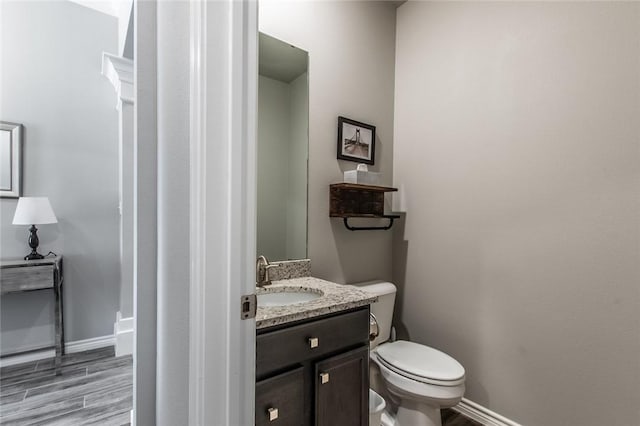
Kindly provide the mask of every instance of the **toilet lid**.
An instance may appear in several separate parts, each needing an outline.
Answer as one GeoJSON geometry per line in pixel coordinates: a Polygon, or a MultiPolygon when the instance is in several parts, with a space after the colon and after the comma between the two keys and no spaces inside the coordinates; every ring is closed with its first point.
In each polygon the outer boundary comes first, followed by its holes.
{"type": "Polygon", "coordinates": [[[413,376],[444,382],[458,381],[464,377],[465,373],[464,367],[452,357],[435,349],[416,343],[401,340],[390,343],[387,343],[379,346],[376,351],[377,355],[387,364],[395,369],[408,373],[413,376]]]}

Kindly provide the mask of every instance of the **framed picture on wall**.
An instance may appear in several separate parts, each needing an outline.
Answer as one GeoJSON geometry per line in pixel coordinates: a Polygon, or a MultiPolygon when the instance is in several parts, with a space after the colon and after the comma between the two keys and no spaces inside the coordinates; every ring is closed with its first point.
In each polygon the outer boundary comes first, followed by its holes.
{"type": "Polygon", "coordinates": [[[343,117],[338,117],[337,159],[340,159],[373,165],[375,160],[375,126],[353,120],[343,117]]]}
{"type": "Polygon", "coordinates": [[[17,198],[21,196],[21,167],[22,145],[22,124],[0,121],[0,198],[17,198]]]}

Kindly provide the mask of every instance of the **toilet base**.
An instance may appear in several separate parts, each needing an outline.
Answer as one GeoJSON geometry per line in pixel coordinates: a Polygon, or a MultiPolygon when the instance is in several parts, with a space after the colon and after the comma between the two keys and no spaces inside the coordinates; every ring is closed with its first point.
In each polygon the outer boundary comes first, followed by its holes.
{"type": "Polygon", "coordinates": [[[442,426],[441,418],[441,414],[439,406],[434,406],[426,404],[423,404],[408,400],[404,400],[398,408],[398,411],[396,415],[396,426],[442,426]]]}
{"type": "Polygon", "coordinates": [[[397,426],[397,424],[395,416],[386,409],[382,413],[380,425],[371,425],[371,424],[368,426],[397,426]]]}

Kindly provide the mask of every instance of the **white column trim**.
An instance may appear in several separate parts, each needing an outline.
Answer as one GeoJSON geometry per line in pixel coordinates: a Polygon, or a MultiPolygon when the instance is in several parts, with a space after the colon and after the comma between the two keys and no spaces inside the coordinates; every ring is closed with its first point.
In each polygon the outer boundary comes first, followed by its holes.
{"type": "Polygon", "coordinates": [[[103,52],[102,63],[102,74],[107,77],[114,87],[118,97],[116,108],[120,111],[122,102],[133,104],[135,99],[134,88],[134,65],[133,60],[126,58],[103,52]]]}
{"type": "Polygon", "coordinates": [[[123,318],[119,310],[116,315],[116,322],[114,323],[115,353],[116,356],[121,356],[128,355],[133,353],[134,335],[134,317],[123,318]]]}

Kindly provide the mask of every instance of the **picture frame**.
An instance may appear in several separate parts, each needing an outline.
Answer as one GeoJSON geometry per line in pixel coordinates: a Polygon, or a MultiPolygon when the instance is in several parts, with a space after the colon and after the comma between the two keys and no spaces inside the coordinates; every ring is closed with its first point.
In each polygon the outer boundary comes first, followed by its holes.
{"type": "Polygon", "coordinates": [[[375,159],[375,144],[376,128],[375,126],[353,120],[339,115],[338,120],[337,159],[339,159],[372,165],[374,165],[375,159]]]}
{"type": "Polygon", "coordinates": [[[0,121],[0,198],[19,198],[22,194],[22,142],[23,128],[22,124],[0,121]]]}

